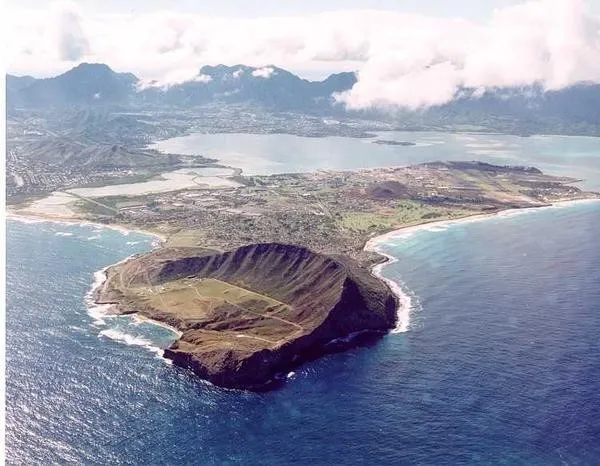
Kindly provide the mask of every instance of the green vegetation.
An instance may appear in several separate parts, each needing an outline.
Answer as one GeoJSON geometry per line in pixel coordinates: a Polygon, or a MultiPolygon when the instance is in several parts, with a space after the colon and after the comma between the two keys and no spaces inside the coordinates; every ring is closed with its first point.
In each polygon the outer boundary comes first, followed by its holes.
{"type": "Polygon", "coordinates": [[[167,246],[172,247],[193,247],[202,246],[206,241],[207,234],[206,230],[194,229],[182,229],[173,234],[168,237],[167,246]]]}
{"type": "Polygon", "coordinates": [[[82,214],[94,215],[111,216],[118,215],[119,209],[136,205],[144,206],[149,205],[155,202],[152,195],[136,196],[109,196],[90,199],[83,196],[79,196],[72,193],[68,193],[80,199],[74,203],[75,210],[82,214]]]}
{"type": "Polygon", "coordinates": [[[360,233],[375,232],[421,223],[425,220],[437,220],[450,219],[462,217],[474,213],[466,210],[432,206],[412,201],[402,201],[397,203],[393,209],[376,212],[346,212],[342,214],[339,223],[342,228],[360,233]]]}
{"type": "Polygon", "coordinates": [[[207,278],[203,279],[185,279],[175,280],[159,286],[129,288],[129,291],[135,293],[138,297],[143,299],[151,306],[160,311],[174,314],[183,319],[190,320],[205,318],[219,306],[226,304],[232,305],[241,311],[268,317],[269,312],[275,312],[287,309],[287,305],[269,297],[217,279],[207,278]]]}
{"type": "Polygon", "coordinates": [[[36,195],[20,194],[16,194],[11,196],[7,196],[6,200],[6,204],[9,205],[19,206],[20,208],[24,208],[30,205],[37,200],[42,199],[46,197],[46,195],[36,195]]]}
{"type": "Polygon", "coordinates": [[[83,214],[87,214],[101,216],[114,216],[115,214],[114,210],[103,206],[98,203],[92,203],[82,198],[71,204],[73,211],[83,214]]]}

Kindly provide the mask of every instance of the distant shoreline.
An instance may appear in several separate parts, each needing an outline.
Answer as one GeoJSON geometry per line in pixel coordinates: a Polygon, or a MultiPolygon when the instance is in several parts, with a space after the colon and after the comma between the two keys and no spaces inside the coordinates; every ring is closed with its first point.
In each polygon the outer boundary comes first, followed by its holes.
{"type": "Polygon", "coordinates": [[[365,250],[379,252],[375,248],[379,245],[392,238],[397,237],[407,237],[420,231],[436,227],[449,226],[457,224],[469,223],[487,220],[487,219],[503,217],[526,212],[563,207],[568,207],[572,205],[600,202],[600,198],[582,198],[557,201],[547,205],[516,208],[509,208],[491,213],[476,213],[455,219],[436,220],[398,228],[394,230],[372,238],[367,241],[365,245],[365,250]]]}
{"type": "Polygon", "coordinates": [[[168,237],[160,233],[115,223],[113,224],[105,224],[82,219],[73,219],[57,216],[46,215],[22,214],[16,213],[13,211],[7,211],[6,216],[7,220],[19,221],[25,223],[41,223],[48,222],[67,225],[88,226],[93,226],[99,228],[111,229],[126,234],[133,233],[137,233],[157,238],[160,242],[162,247],[167,241],[168,237]]]}
{"type": "Polygon", "coordinates": [[[365,244],[364,250],[377,253],[385,259],[371,268],[372,275],[386,283],[393,293],[399,298],[398,323],[392,333],[404,333],[410,328],[410,315],[412,308],[412,297],[404,292],[401,284],[384,276],[383,271],[386,267],[398,261],[398,258],[383,251],[383,246],[390,240],[396,238],[406,239],[421,231],[455,225],[479,222],[495,218],[500,218],[523,214],[539,210],[574,206],[574,205],[600,202],[600,198],[588,198],[584,199],[557,201],[548,205],[525,208],[511,208],[491,213],[469,215],[457,219],[433,221],[402,227],[369,239],[365,244]]]}

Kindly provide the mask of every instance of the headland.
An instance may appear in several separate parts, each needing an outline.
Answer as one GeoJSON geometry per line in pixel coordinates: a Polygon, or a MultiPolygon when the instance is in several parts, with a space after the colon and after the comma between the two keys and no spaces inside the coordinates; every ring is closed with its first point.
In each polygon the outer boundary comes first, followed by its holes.
{"type": "MultiPolygon", "coordinates": [[[[236,171],[234,183],[135,196],[79,197],[69,204],[69,221],[93,222],[108,226],[160,233],[164,238],[161,248],[112,267],[106,270],[106,280],[95,297],[97,303],[114,305],[115,312],[122,314],[136,313],[181,331],[181,338],[163,352],[165,357],[219,386],[255,390],[274,386],[273,381],[303,362],[353,344],[350,336],[361,332],[382,333],[392,329],[405,331],[407,305],[397,287],[379,274],[386,257],[374,245],[381,236],[402,229],[484,217],[513,209],[546,207],[558,202],[599,198],[597,193],[584,192],[573,185],[575,179],[548,175],[534,168],[498,166],[477,162],[442,162],[403,167],[247,177],[236,171]]],[[[29,204],[11,209],[17,214],[28,213],[29,204]]]]}

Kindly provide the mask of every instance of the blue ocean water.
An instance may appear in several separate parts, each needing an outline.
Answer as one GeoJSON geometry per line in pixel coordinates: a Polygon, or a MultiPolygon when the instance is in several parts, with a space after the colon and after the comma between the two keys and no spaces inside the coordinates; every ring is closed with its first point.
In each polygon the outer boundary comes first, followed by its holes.
{"type": "Polygon", "coordinates": [[[217,389],[159,358],[147,342],[166,344],[172,336],[168,330],[119,318],[100,322],[88,313],[85,298],[96,271],[127,256],[151,248],[151,238],[75,225],[7,223],[7,463],[12,464],[523,464],[598,464],[600,458],[600,249],[597,240],[600,227],[600,203],[529,212],[525,214],[424,231],[404,239],[391,239],[383,248],[400,260],[383,269],[386,276],[400,282],[413,297],[414,308],[408,332],[388,335],[375,344],[320,359],[299,369],[282,390],[259,394],[217,389]]]}

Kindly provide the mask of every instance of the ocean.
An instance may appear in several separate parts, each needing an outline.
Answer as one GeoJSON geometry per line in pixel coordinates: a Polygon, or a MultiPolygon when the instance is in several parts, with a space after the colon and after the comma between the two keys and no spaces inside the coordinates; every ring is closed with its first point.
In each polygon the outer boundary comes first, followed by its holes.
{"type": "Polygon", "coordinates": [[[383,275],[397,283],[412,303],[402,330],[350,351],[324,357],[293,372],[281,390],[259,394],[215,388],[160,358],[160,349],[176,337],[170,330],[126,317],[103,318],[103,309],[89,305],[89,291],[101,268],[151,248],[155,240],[149,236],[87,226],[9,221],[7,231],[7,400],[6,436],[7,464],[276,464],[491,464],[558,465],[597,464],[600,460],[600,251],[600,203],[581,203],[567,207],[547,208],[454,225],[434,225],[410,235],[390,237],[377,246],[398,260],[383,267],[383,275]]]}

